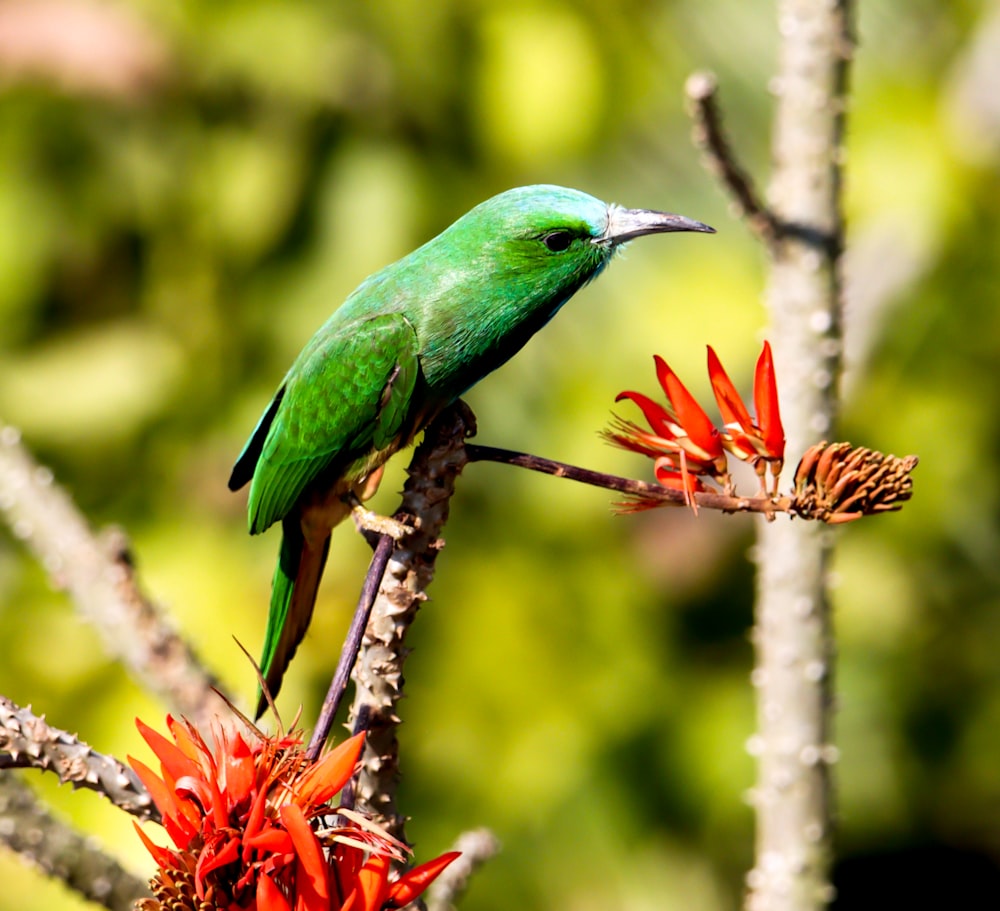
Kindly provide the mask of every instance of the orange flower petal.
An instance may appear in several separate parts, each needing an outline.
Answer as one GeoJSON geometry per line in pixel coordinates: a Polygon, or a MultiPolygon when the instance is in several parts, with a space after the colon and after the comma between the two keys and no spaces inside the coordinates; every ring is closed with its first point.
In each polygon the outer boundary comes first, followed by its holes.
{"type": "Polygon", "coordinates": [[[133,824],[141,840],[157,864],[161,869],[170,868],[176,865],[176,859],[173,853],[169,849],[156,845],[146,834],[134,819],[133,824]]]}
{"type": "Polygon", "coordinates": [[[711,383],[716,400],[725,425],[729,426],[736,425],[746,432],[752,429],[753,423],[748,410],[742,399],[711,346],[707,346],[708,356],[708,370],[711,383]]]}
{"type": "Polygon", "coordinates": [[[166,720],[168,729],[173,737],[179,749],[189,758],[201,765],[208,759],[210,768],[209,749],[198,731],[185,718],[177,719],[168,713],[166,720]]]}
{"type": "Polygon", "coordinates": [[[362,897],[361,911],[380,911],[384,903],[387,890],[390,861],[386,855],[373,854],[362,867],[357,876],[359,891],[362,897]]]}
{"type": "Polygon", "coordinates": [[[296,909],[300,904],[309,911],[327,911],[329,904],[329,885],[327,875],[327,866],[320,843],[310,826],[302,809],[296,804],[287,804],[279,809],[279,817],[294,845],[296,857],[296,888],[297,900],[296,909]]]}
{"type": "Polygon", "coordinates": [[[709,460],[723,456],[721,440],[718,432],[704,410],[662,358],[657,355],[654,359],[658,378],[677,416],[677,421],[694,444],[706,453],[709,460]]]}
{"type": "Polygon", "coordinates": [[[437,877],[447,866],[460,856],[461,852],[452,851],[419,865],[406,873],[397,881],[390,885],[384,908],[402,908],[414,901],[437,877]]]}
{"type": "Polygon", "coordinates": [[[362,732],[343,742],[319,760],[304,773],[297,784],[294,800],[298,805],[310,809],[327,803],[347,782],[352,776],[364,745],[365,733],[362,732]]]}
{"type": "Polygon", "coordinates": [[[356,882],[357,876],[363,864],[364,858],[364,852],[356,846],[336,843],[333,853],[333,860],[331,864],[331,886],[342,906],[341,911],[346,911],[360,900],[356,882]]]}
{"type": "Polygon", "coordinates": [[[781,420],[775,374],[770,344],[766,340],[755,369],[754,392],[755,406],[760,427],[769,456],[774,459],[783,459],[785,439],[781,420]]]}
{"type": "Polygon", "coordinates": [[[270,822],[265,817],[267,790],[262,787],[254,799],[244,827],[244,850],[243,855],[244,863],[248,861],[250,849],[247,845],[247,840],[253,838],[262,831],[266,825],[270,826],[270,822]]]}
{"type": "Polygon", "coordinates": [[[130,765],[142,782],[160,813],[164,817],[173,816],[176,812],[176,799],[174,794],[160,778],[147,765],[128,754],[127,759],[130,765]]]}
{"type": "Polygon", "coordinates": [[[239,842],[235,834],[231,834],[222,841],[209,845],[202,849],[197,861],[195,874],[197,882],[201,883],[208,874],[219,868],[235,862],[238,858],[239,848],[239,842]]]}
{"type": "Polygon", "coordinates": [[[199,764],[189,757],[175,744],[137,718],[136,725],[141,735],[160,761],[164,772],[169,773],[170,777],[175,780],[186,775],[203,778],[204,774],[199,764]]]}
{"type": "Polygon", "coordinates": [[[703,492],[707,489],[697,476],[689,470],[683,470],[672,466],[667,460],[658,460],[654,465],[654,475],[658,483],[666,488],[683,491],[689,494],[696,492],[703,492]]]}
{"type": "Polygon", "coordinates": [[[291,906],[278,886],[268,874],[262,874],[258,879],[256,893],[256,905],[257,911],[292,911],[291,906]]]}
{"type": "Polygon", "coordinates": [[[660,404],[640,393],[632,391],[624,391],[616,397],[615,401],[619,402],[625,399],[629,399],[641,409],[648,423],[656,434],[669,440],[676,439],[676,421],[674,415],[660,404]]]}
{"type": "Polygon", "coordinates": [[[271,854],[287,854],[295,852],[293,842],[288,832],[280,828],[272,827],[249,837],[244,836],[243,841],[245,855],[248,850],[256,850],[260,852],[271,854]]]}
{"type": "Polygon", "coordinates": [[[250,795],[256,780],[256,771],[254,757],[249,746],[239,733],[236,733],[224,752],[223,777],[222,789],[230,806],[236,806],[250,795]]]}
{"type": "Polygon", "coordinates": [[[148,791],[162,818],[163,825],[174,844],[181,849],[186,849],[191,840],[199,831],[197,817],[188,801],[178,798],[174,791],[147,766],[129,755],[129,763],[148,791]]]}

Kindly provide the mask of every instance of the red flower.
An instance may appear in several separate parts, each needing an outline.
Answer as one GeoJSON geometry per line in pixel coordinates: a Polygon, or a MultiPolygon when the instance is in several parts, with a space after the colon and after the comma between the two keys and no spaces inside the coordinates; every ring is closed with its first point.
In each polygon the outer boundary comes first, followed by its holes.
{"type": "MultiPolygon", "coordinates": [[[[654,475],[662,486],[684,491],[686,502],[696,509],[693,493],[708,491],[701,478],[709,478],[722,486],[726,494],[733,494],[733,483],[727,467],[726,452],[751,463],[761,477],[761,495],[767,495],[764,476],[769,464],[774,480],[774,496],[784,457],[784,435],[781,422],[770,346],[765,342],[755,372],[754,393],[757,421],[752,418],[712,348],[708,347],[708,370],[714,393],[724,421],[724,429],[720,431],[662,358],[654,355],[658,380],[667,400],[665,406],[638,392],[624,391],[615,400],[629,399],[642,409],[650,430],[616,416],[610,430],[603,435],[617,446],[654,458],[654,475]]],[[[660,501],[640,498],[630,508],[650,508],[660,501]]]]}
{"type": "Polygon", "coordinates": [[[777,494],[778,479],[783,463],[785,439],[780,416],[774,369],[770,345],[765,341],[755,369],[754,384],[754,399],[757,421],[752,420],[747,408],[720,362],[712,347],[708,345],[708,370],[716,400],[725,424],[722,434],[722,443],[733,455],[752,464],[760,477],[762,494],[767,493],[764,478],[766,467],[770,463],[773,480],[773,495],[777,494]]]}
{"type": "Polygon", "coordinates": [[[247,736],[218,724],[213,727],[211,747],[190,723],[167,716],[172,741],[137,720],[138,729],[160,761],[160,775],[130,756],[130,763],[148,789],[175,849],[157,846],[137,826],[140,836],[161,870],[150,884],[156,897],[136,904],[139,911],[234,909],[253,911],[382,911],[409,903],[459,854],[451,852],[417,867],[390,883],[390,860],[403,858],[406,848],[356,812],[328,805],[353,774],[363,743],[363,735],[354,736],[312,763],[308,760],[298,737],[267,737],[252,729],[247,736]],[[336,814],[336,826],[320,825],[336,814]]]}
{"type": "Polygon", "coordinates": [[[698,476],[708,476],[729,488],[729,479],[722,437],[702,408],[664,360],[656,354],[654,358],[658,379],[667,401],[665,406],[638,392],[624,391],[617,396],[616,402],[627,398],[639,406],[651,428],[650,432],[631,422],[618,418],[612,430],[606,433],[607,438],[620,447],[655,458],[654,470],[658,482],[664,486],[685,491],[692,506],[691,493],[706,489],[698,476]]]}

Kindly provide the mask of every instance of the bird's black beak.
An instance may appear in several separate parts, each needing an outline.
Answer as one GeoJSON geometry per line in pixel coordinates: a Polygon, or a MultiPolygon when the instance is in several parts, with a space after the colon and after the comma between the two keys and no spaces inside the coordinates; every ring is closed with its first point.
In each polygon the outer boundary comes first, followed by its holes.
{"type": "Polygon", "coordinates": [[[674,232],[690,232],[715,233],[715,229],[701,222],[676,214],[644,209],[629,209],[616,206],[609,206],[607,229],[601,236],[595,239],[595,243],[610,244],[616,246],[637,237],[650,234],[674,232]]]}

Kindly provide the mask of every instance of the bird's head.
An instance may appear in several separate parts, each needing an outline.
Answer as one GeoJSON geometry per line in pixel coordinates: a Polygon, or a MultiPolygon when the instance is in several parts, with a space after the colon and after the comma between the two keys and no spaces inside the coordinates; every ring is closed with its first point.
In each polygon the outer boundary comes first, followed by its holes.
{"type": "Polygon", "coordinates": [[[406,260],[405,269],[392,277],[410,299],[421,303],[408,311],[423,345],[421,364],[430,381],[448,389],[464,390],[513,355],[578,290],[602,271],[616,250],[629,240],[648,234],[687,231],[714,233],[712,227],[671,213],[609,205],[580,191],[540,184],[509,190],[481,203],[406,260]]]}
{"type": "Polygon", "coordinates": [[[550,185],[536,185],[513,189],[495,196],[476,207],[456,223],[448,233],[460,234],[465,261],[493,267],[487,271],[503,276],[515,286],[539,283],[553,293],[565,289],[567,296],[598,274],[621,245],[635,238],[650,234],[677,232],[714,233],[714,229],[698,221],[676,214],[644,209],[631,209],[603,202],[581,191],[550,185]]]}

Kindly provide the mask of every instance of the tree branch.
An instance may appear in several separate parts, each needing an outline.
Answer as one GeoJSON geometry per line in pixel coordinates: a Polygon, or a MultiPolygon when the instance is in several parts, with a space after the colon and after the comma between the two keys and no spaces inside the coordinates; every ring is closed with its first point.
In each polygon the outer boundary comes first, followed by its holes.
{"type": "Polygon", "coordinates": [[[456,478],[467,462],[463,440],[475,432],[474,414],[460,401],[441,414],[425,431],[424,439],[412,458],[400,508],[394,517],[415,527],[416,532],[399,542],[391,556],[372,613],[354,669],[355,694],[350,713],[355,731],[367,729],[368,736],[354,793],[357,806],[375,817],[376,822],[402,841],[405,817],[398,812],[395,798],[399,776],[396,707],[402,695],[406,635],[433,578],[435,559],[445,543],[438,537],[446,521],[456,478]]]}
{"type": "Polygon", "coordinates": [[[720,510],[727,513],[758,513],[769,520],[782,513],[832,524],[841,524],[869,515],[898,510],[912,495],[911,473],[918,463],[917,456],[896,457],[844,442],[830,444],[823,441],[806,450],[795,471],[792,495],[743,497],[707,490],[688,493],[659,485],[595,471],[525,453],[467,443],[465,449],[468,462],[491,461],[536,471],[627,494],[631,499],[618,505],[621,512],[632,512],[662,506],[682,506],[720,510]]]}
{"type": "MultiPolygon", "coordinates": [[[[782,376],[782,410],[790,452],[801,452],[832,432],[836,417],[842,346],[841,265],[844,232],[841,193],[847,78],[852,48],[850,0],[778,0],[778,16],[781,38],[769,205],[779,222],[788,226],[773,249],[768,295],[777,375],[782,376]]],[[[748,875],[747,911],[817,911],[831,902],[833,803],[830,765],[836,754],[831,744],[834,643],[827,580],[832,541],[825,529],[812,523],[776,523],[759,526],[759,571],[755,630],[758,735],[751,740],[759,771],[752,797],[757,819],[755,866],[748,875]]]]}
{"type": "Polygon", "coordinates": [[[32,768],[54,773],[62,783],[91,790],[107,798],[111,803],[142,820],[158,820],[159,816],[145,788],[132,770],[111,756],[99,753],[75,736],[52,726],[28,709],[19,707],[7,698],[0,695],[0,770],[15,768],[32,768]]]}
{"type": "Polygon", "coordinates": [[[575,481],[589,485],[624,493],[634,499],[621,505],[624,512],[655,506],[701,507],[734,513],[738,512],[757,513],[773,518],[777,512],[795,513],[795,503],[792,497],[771,498],[766,496],[740,497],[712,491],[697,491],[691,494],[656,484],[609,474],[588,469],[526,453],[469,443],[465,447],[467,460],[471,462],[488,461],[506,464],[575,481]]]}
{"type": "Polygon", "coordinates": [[[685,85],[685,92],[689,102],[689,113],[694,123],[692,138],[695,145],[703,154],[706,167],[731,195],[737,211],[757,237],[770,248],[776,243],[782,228],[774,214],[762,201],[749,174],[741,167],[725,134],[717,101],[718,85],[714,74],[707,72],[696,72],[689,77],[685,85]]]}
{"type": "Polygon", "coordinates": [[[28,787],[11,773],[0,769],[0,840],[24,859],[37,865],[42,872],[61,880],[85,898],[114,911],[131,911],[134,901],[150,894],[147,884],[127,871],[114,859],[93,844],[92,840],[81,835],[49,814],[38,802],[28,787]]]}
{"type": "Polygon", "coordinates": [[[215,690],[219,682],[200,663],[190,646],[171,628],[161,612],[142,592],[135,576],[133,561],[123,534],[117,531],[100,541],[67,494],[54,483],[51,471],[35,462],[21,443],[17,429],[0,424],[0,511],[14,533],[34,553],[56,587],[67,591],[83,617],[97,628],[109,653],[120,659],[140,683],[197,724],[205,724],[214,714],[228,714],[228,706],[215,690]]]}
{"type": "Polygon", "coordinates": [[[307,749],[307,756],[311,762],[317,761],[323,746],[328,739],[333,722],[357,659],[360,648],[394,543],[390,535],[379,535],[359,601],[346,637],[336,669],[307,749]]]}

